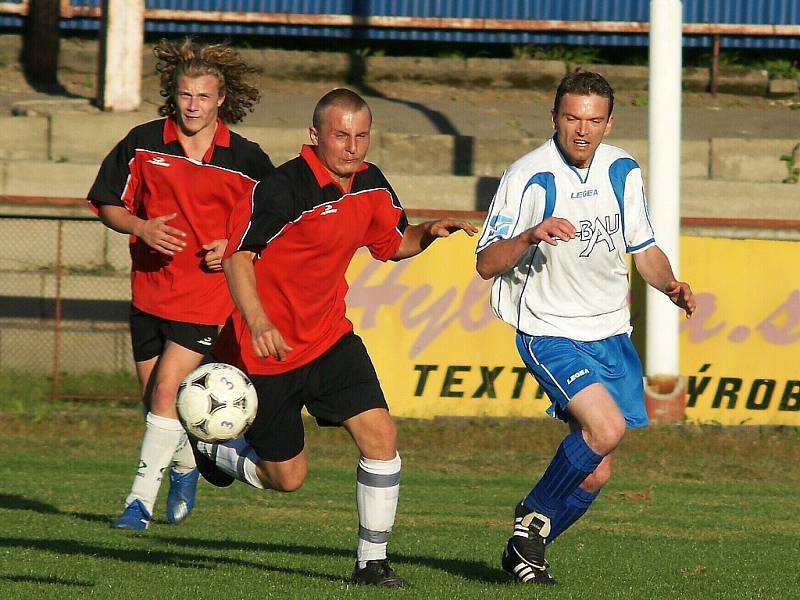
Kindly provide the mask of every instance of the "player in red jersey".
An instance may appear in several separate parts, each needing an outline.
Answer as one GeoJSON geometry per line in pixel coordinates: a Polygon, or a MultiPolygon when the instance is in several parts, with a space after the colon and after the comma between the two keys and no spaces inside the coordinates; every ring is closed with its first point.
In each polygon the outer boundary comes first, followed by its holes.
{"type": "Polygon", "coordinates": [[[247,82],[247,76],[255,71],[244,63],[236,50],[224,44],[202,45],[188,39],[178,42],[161,41],[155,48],[165,101],[158,111],[163,118],[137,126],[106,156],[87,198],[107,227],[130,236],[132,296],[130,321],[133,352],[147,416],[138,468],[122,516],[113,523],[116,528],[146,529],[150,523],[163,472],[169,470],[170,490],[167,501],[167,522],[180,523],[193,509],[199,474],[176,411],[176,392],[183,377],[202,362],[233,306],[220,265],[227,242],[225,224],[235,200],[251,194],[255,184],[274,169],[270,160],[260,147],[229,130],[226,124],[240,121],[259,99],[259,90],[247,82]]]}
{"type": "Polygon", "coordinates": [[[205,444],[192,439],[198,466],[206,479],[222,487],[238,479],[258,488],[289,492],[297,490],[308,475],[301,410],[304,406],[320,425],[344,426],[360,450],[356,484],[359,525],[357,559],[352,578],[353,582],[403,588],[408,583],[394,572],[387,559],[386,546],[394,521],[399,492],[401,463],[396,444],[396,429],[367,350],[345,315],[346,271],[356,251],[365,246],[378,261],[401,260],[418,254],[436,240],[461,229],[472,236],[478,229],[466,221],[444,219],[410,226],[395,193],[377,166],[364,161],[369,145],[372,114],[362,97],[347,89],[334,89],[317,102],[310,134],[312,145],[303,146],[300,156],[279,167],[269,178],[257,186],[251,201],[239,203],[231,217],[229,244],[222,264],[237,307],[214,348],[214,358],[242,367],[251,377],[260,397],[257,417],[245,437],[222,444],[205,444]]]}

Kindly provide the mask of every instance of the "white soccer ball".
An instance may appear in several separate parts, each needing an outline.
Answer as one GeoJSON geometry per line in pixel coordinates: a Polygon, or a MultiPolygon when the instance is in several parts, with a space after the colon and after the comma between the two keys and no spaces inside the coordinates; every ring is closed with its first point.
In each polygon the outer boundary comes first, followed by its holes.
{"type": "Polygon", "coordinates": [[[185,377],[179,387],[177,397],[177,408],[179,417],[186,430],[193,436],[204,442],[221,442],[240,437],[251,425],[256,415],[258,400],[254,386],[247,376],[239,369],[231,365],[223,363],[209,363],[200,366],[185,377]]]}

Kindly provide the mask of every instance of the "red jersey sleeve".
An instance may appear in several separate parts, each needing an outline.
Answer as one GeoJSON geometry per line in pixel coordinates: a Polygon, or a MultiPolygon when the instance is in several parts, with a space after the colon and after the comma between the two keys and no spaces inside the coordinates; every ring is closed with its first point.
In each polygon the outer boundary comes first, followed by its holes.
{"type": "Polygon", "coordinates": [[[385,262],[395,255],[402,241],[404,231],[407,225],[407,219],[404,211],[395,193],[389,184],[385,182],[386,192],[380,195],[374,204],[372,218],[365,237],[365,244],[374,258],[385,262]]]}
{"type": "Polygon", "coordinates": [[[227,234],[228,242],[223,259],[227,259],[240,249],[242,241],[248,230],[251,222],[253,197],[250,195],[241,198],[233,207],[229,215],[227,223],[227,234]]]}
{"type": "Polygon", "coordinates": [[[136,130],[132,130],[128,135],[115,146],[103,161],[93,184],[87,196],[90,208],[98,215],[100,205],[111,205],[124,207],[130,212],[135,214],[138,207],[135,201],[137,191],[139,187],[139,177],[135,162],[136,148],[136,130]]]}

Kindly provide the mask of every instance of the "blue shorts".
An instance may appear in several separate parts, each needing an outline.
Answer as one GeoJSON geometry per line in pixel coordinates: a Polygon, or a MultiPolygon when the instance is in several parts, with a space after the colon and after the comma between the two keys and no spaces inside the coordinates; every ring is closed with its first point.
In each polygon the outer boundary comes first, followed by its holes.
{"type": "Polygon", "coordinates": [[[628,335],[622,334],[598,341],[584,342],[558,337],[541,336],[533,337],[518,331],[516,338],[517,348],[528,369],[548,395],[552,403],[547,412],[552,416],[568,422],[571,418],[567,411],[568,402],[580,391],[592,383],[600,383],[605,386],[620,409],[629,427],[643,427],[649,424],[644,402],[643,374],[640,360],[628,335]]]}

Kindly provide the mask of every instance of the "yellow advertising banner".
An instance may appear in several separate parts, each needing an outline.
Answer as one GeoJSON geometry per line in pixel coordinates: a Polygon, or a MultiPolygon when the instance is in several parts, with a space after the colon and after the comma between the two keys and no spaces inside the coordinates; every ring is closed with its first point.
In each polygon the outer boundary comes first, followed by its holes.
{"type": "Polygon", "coordinates": [[[681,277],[692,284],[699,304],[696,314],[681,324],[681,369],[688,378],[686,415],[692,421],[728,424],[775,424],[800,425],[800,243],[787,241],[749,240],[685,237],[681,241],[681,277]]]}
{"type": "MultiPolygon", "coordinates": [[[[370,351],[394,416],[429,418],[440,416],[543,416],[549,402],[525,368],[515,348],[513,329],[493,316],[488,300],[491,282],[482,281],[475,271],[475,239],[461,234],[437,242],[422,255],[397,263],[378,263],[365,251],[358,253],[349,270],[348,315],[370,351]]],[[[800,243],[773,241],[683,237],[681,243],[681,278],[690,282],[699,300],[696,316],[681,323],[681,371],[688,379],[686,416],[690,421],[729,424],[800,424],[800,243]]],[[[632,313],[639,316],[644,308],[632,306],[632,313]]],[[[675,320],[682,318],[676,308],[675,320]]]]}

